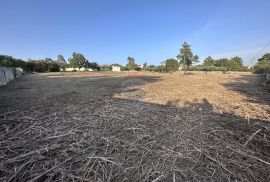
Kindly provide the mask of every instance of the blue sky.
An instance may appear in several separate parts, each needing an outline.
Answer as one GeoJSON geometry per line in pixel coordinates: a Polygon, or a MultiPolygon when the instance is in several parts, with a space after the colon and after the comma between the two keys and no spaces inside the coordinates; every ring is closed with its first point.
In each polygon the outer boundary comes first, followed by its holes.
{"type": "Polygon", "coordinates": [[[253,60],[270,50],[270,0],[264,0],[158,0],[35,0],[0,0],[0,54],[6,54],[25,59],[30,58],[41,58],[50,57],[55,59],[58,54],[63,54],[67,60],[74,51],[82,53],[91,61],[95,61],[101,64],[115,63],[126,64],[126,58],[130,56],[134,57],[137,63],[158,64],[168,58],[175,58],[183,41],[187,41],[196,55],[197,53],[202,61],[208,55],[216,58],[238,56],[243,57],[248,66],[253,60]]]}

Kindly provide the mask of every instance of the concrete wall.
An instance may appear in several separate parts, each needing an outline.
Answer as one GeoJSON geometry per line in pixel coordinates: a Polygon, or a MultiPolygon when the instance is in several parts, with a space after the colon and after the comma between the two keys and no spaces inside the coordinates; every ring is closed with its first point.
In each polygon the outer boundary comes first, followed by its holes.
{"type": "Polygon", "coordinates": [[[0,85],[6,85],[7,83],[15,78],[14,69],[5,67],[0,67],[0,85]]]}
{"type": "Polygon", "coordinates": [[[9,82],[13,80],[14,80],[15,77],[17,77],[21,76],[22,72],[22,69],[20,68],[15,68],[17,69],[5,67],[0,67],[0,86],[5,85],[9,82]]]}
{"type": "Polygon", "coordinates": [[[120,72],[121,71],[121,67],[117,66],[112,66],[112,71],[116,72],[120,72]]]}
{"type": "Polygon", "coordinates": [[[270,80],[270,74],[266,74],[266,80],[270,80]]]}

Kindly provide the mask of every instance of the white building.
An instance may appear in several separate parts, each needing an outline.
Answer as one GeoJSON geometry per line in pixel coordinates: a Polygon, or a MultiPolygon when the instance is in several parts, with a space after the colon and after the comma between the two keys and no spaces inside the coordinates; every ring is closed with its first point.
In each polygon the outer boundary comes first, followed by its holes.
{"type": "Polygon", "coordinates": [[[65,71],[69,72],[72,71],[92,71],[94,70],[90,68],[86,68],[82,67],[83,68],[78,69],[80,68],[65,68],[65,71]]]}
{"type": "Polygon", "coordinates": [[[119,66],[114,66],[113,64],[112,69],[112,71],[115,72],[120,72],[121,71],[121,67],[119,66]]]}
{"type": "Polygon", "coordinates": [[[141,65],[136,65],[140,68],[143,69],[144,65],[142,63],[141,65]]]}

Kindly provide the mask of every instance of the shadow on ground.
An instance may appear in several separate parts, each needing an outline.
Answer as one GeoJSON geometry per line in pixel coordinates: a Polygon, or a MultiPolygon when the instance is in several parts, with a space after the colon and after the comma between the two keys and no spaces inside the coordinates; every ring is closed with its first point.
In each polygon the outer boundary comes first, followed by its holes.
{"type": "Polygon", "coordinates": [[[261,77],[261,75],[241,75],[241,76],[234,79],[233,82],[231,82],[223,85],[225,86],[225,87],[237,92],[238,92],[248,97],[247,101],[257,103],[265,104],[270,105],[270,92],[265,89],[262,86],[263,80],[261,77]]]}
{"type": "Polygon", "coordinates": [[[55,181],[60,180],[73,181],[270,181],[270,134],[269,123],[261,120],[249,120],[230,114],[221,114],[213,112],[213,106],[205,99],[200,103],[188,103],[182,108],[174,107],[174,102],[170,102],[166,105],[161,105],[142,102],[138,100],[123,99],[112,97],[116,93],[121,93],[131,86],[134,91],[138,90],[140,85],[158,81],[159,77],[133,78],[119,77],[104,78],[93,80],[86,78],[49,78],[36,76],[26,78],[1,89],[1,105],[0,120],[1,142],[0,181],[55,181]],[[26,86],[32,87],[26,92],[15,88],[26,86]]]}

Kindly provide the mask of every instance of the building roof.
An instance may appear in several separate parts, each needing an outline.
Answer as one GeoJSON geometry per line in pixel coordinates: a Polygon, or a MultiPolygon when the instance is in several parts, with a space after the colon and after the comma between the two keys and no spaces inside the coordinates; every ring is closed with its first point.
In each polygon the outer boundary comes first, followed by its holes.
{"type": "Polygon", "coordinates": [[[123,67],[119,64],[111,64],[111,66],[119,67],[123,67]]]}

